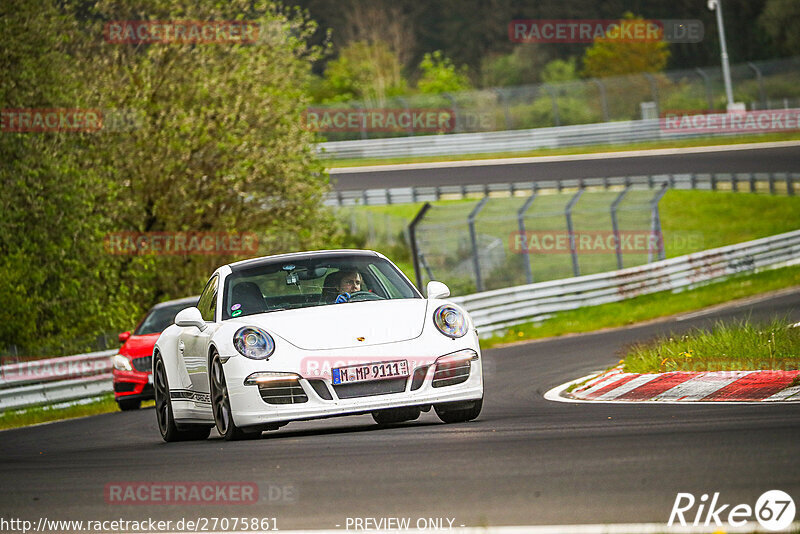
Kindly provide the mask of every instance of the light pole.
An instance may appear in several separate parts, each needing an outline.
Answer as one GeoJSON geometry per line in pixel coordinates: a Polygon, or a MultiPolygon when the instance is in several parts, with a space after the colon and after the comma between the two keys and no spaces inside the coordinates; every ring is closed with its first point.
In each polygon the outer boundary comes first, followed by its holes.
{"type": "Polygon", "coordinates": [[[728,111],[741,110],[742,105],[734,102],[730,72],[729,62],[726,44],[723,21],[722,7],[721,0],[707,0],[707,6],[709,10],[716,11],[716,15],[720,41],[721,49],[721,55],[723,75],[726,93],[728,111]]]}

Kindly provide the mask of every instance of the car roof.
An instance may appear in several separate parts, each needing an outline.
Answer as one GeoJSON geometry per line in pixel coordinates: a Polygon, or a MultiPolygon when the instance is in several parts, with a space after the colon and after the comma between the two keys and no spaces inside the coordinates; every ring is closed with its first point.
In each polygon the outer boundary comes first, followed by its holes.
{"type": "Polygon", "coordinates": [[[167,307],[180,304],[185,304],[189,306],[196,304],[199,299],[199,296],[194,296],[190,297],[187,297],[161,302],[153,306],[151,310],[167,307]]]}
{"type": "Polygon", "coordinates": [[[233,272],[274,263],[276,260],[289,262],[306,260],[314,258],[320,260],[335,259],[348,256],[361,256],[382,257],[377,252],[369,250],[349,249],[340,249],[336,250],[326,250],[301,252],[282,254],[250,259],[228,264],[233,272]]]}

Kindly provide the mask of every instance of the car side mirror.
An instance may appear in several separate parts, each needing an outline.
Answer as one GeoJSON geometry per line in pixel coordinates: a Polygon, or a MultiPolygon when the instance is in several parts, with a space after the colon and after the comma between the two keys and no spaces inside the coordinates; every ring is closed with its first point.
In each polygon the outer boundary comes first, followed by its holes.
{"type": "Polygon", "coordinates": [[[432,299],[447,298],[450,294],[450,290],[444,283],[436,281],[429,281],[426,287],[427,298],[432,299]]]}
{"type": "Polygon", "coordinates": [[[202,317],[198,308],[194,307],[190,307],[180,311],[175,318],[175,324],[180,327],[187,327],[194,326],[202,331],[206,328],[206,324],[202,317]]]}
{"type": "Polygon", "coordinates": [[[118,337],[120,343],[124,343],[129,339],[131,335],[131,331],[127,331],[119,334],[118,337]]]}

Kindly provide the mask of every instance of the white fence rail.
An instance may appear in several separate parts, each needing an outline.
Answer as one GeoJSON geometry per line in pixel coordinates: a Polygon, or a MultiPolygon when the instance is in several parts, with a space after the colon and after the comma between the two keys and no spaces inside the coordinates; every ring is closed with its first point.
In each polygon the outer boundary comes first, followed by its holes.
{"type": "Polygon", "coordinates": [[[557,312],[618,301],[664,290],[681,290],[738,273],[751,272],[800,263],[800,230],[660,261],[642,266],[604,273],[501,289],[453,298],[454,302],[463,305],[469,312],[481,334],[492,332],[517,324],[542,320],[557,312]]]}
{"type": "MultiPolygon", "coordinates": [[[[751,272],[800,263],[800,230],[792,232],[661,261],[643,266],[598,274],[489,291],[451,299],[467,308],[481,333],[488,333],[521,323],[545,319],[556,312],[623,300],[640,295],[666,290],[680,290],[738,273],[751,272]]],[[[5,365],[0,368],[0,411],[91,397],[111,392],[111,358],[118,351],[108,350],[101,352],[5,365]]]]}
{"type": "MultiPolygon", "coordinates": [[[[660,119],[647,119],[516,130],[387,138],[321,142],[317,146],[324,156],[335,159],[385,158],[513,152],[579,146],[615,144],[669,139],[669,140],[708,136],[710,133],[685,130],[665,130],[660,119]]],[[[735,133],[719,133],[716,135],[738,135],[735,133]]]]}

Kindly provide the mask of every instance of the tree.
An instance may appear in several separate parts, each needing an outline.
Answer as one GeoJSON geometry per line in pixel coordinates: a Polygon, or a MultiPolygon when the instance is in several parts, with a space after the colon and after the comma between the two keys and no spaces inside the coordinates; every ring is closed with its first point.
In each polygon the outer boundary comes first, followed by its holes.
{"type": "MultiPolygon", "coordinates": [[[[670,54],[667,43],[662,40],[626,40],[615,38],[609,31],[605,37],[596,38],[593,43],[586,51],[583,59],[584,67],[583,73],[588,77],[606,77],[647,72],[659,72],[663,70],[667,63],[670,54]]],[[[628,24],[645,23],[644,19],[637,17],[630,13],[626,13],[621,21],[628,24]]]]}
{"type": "Polygon", "coordinates": [[[431,54],[427,53],[424,57],[419,66],[422,75],[416,84],[421,93],[434,94],[467,90],[471,88],[466,67],[457,69],[450,59],[444,56],[441,51],[436,51],[431,54]]]}
{"type": "Polygon", "coordinates": [[[385,42],[379,41],[372,43],[358,41],[349,44],[341,50],[338,58],[329,62],[324,74],[324,86],[323,93],[327,96],[326,100],[330,102],[345,102],[355,100],[365,101],[379,105],[388,97],[404,94],[407,84],[401,73],[401,67],[397,58],[391,51],[385,42]]]}
{"type": "Polygon", "coordinates": [[[573,81],[578,79],[577,62],[575,58],[571,58],[568,60],[563,60],[557,59],[550,62],[544,67],[541,76],[543,82],[548,83],[557,83],[573,81]]]}
{"type": "Polygon", "coordinates": [[[786,53],[795,54],[800,50],[800,3],[796,0],[768,0],[764,9],[758,19],[758,23],[770,36],[778,49],[786,53]]]}

